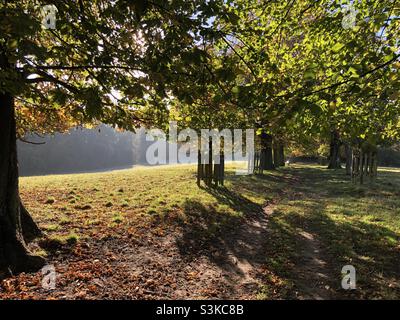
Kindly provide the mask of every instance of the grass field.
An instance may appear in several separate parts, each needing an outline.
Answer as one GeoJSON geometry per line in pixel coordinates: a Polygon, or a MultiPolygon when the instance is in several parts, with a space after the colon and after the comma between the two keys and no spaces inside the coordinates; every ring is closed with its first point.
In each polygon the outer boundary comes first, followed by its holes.
{"type": "Polygon", "coordinates": [[[0,298],[107,298],[111,299],[194,298],[297,299],[400,298],[400,169],[380,169],[378,181],[362,186],[353,185],[343,171],[331,171],[318,166],[304,165],[293,165],[258,176],[237,176],[232,169],[228,171],[225,186],[218,189],[198,188],[195,179],[195,167],[188,165],[151,168],[147,167],[103,173],[25,177],[20,179],[21,196],[26,206],[47,236],[31,245],[33,251],[46,257],[57,270],[57,288],[50,291],[41,288],[41,274],[23,274],[1,281],[0,298]],[[357,289],[349,291],[341,289],[341,270],[344,265],[352,265],[356,268],[357,289]]]}

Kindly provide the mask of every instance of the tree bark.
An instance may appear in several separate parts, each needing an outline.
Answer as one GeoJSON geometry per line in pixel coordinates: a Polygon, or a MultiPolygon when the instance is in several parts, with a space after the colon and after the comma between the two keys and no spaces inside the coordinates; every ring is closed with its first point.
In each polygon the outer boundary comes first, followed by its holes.
{"type": "Polygon", "coordinates": [[[274,144],[273,149],[273,161],[275,168],[280,166],[279,151],[279,146],[276,144],[274,144]]]}
{"type": "Polygon", "coordinates": [[[359,170],[360,174],[360,180],[359,178],[360,184],[363,184],[364,172],[364,161],[365,161],[364,157],[364,153],[361,149],[360,154],[360,158],[359,162],[360,168],[359,170]]]}
{"type": "Polygon", "coordinates": [[[262,152],[264,156],[264,170],[272,170],[275,168],[273,162],[273,158],[272,139],[272,135],[271,135],[264,132],[262,133],[261,134],[261,142],[262,152]]]}
{"type": "Polygon", "coordinates": [[[273,148],[273,156],[274,166],[276,167],[285,166],[284,149],[284,148],[283,144],[279,142],[275,142],[273,148]]]}
{"type": "Polygon", "coordinates": [[[346,163],[346,175],[351,175],[352,169],[352,149],[348,143],[345,144],[346,163]]]}
{"type": "Polygon", "coordinates": [[[14,109],[14,101],[12,95],[6,92],[0,94],[0,271],[8,270],[14,273],[25,271],[37,271],[44,263],[44,259],[40,257],[31,255],[28,250],[24,238],[30,240],[39,230],[29,215],[26,210],[22,207],[19,195],[18,180],[18,169],[16,139],[16,129],[14,109]],[[24,236],[24,226],[27,234],[24,236]]]}
{"type": "Polygon", "coordinates": [[[280,161],[279,165],[281,166],[285,166],[285,159],[284,148],[283,144],[280,144],[278,148],[279,156],[279,161],[280,161]]]}
{"type": "Polygon", "coordinates": [[[340,157],[339,158],[340,144],[339,133],[337,130],[333,130],[331,133],[330,152],[328,169],[339,169],[341,168],[340,157]]]}
{"type": "Polygon", "coordinates": [[[37,238],[43,235],[43,234],[37,225],[32,218],[27,210],[23,204],[20,199],[20,206],[21,224],[23,236],[25,242],[28,243],[37,238]]]}
{"type": "Polygon", "coordinates": [[[358,166],[357,162],[358,158],[357,159],[357,154],[353,148],[352,153],[352,157],[351,174],[351,179],[353,183],[356,182],[356,176],[358,173],[358,166]]]}

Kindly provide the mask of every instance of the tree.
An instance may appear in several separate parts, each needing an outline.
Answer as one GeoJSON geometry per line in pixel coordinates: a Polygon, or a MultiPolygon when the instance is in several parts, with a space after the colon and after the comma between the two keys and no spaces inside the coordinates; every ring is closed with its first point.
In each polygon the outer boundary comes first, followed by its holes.
{"type": "Polygon", "coordinates": [[[274,135],[288,136],[299,141],[308,133],[326,138],[333,131],[336,139],[376,141],[399,136],[398,92],[399,88],[399,9],[392,0],[359,2],[349,1],[311,0],[270,2],[239,0],[217,1],[192,0],[118,0],[114,1],[94,0],[89,2],[66,0],[58,3],[56,29],[41,29],[39,10],[47,1],[22,0],[17,2],[2,1],[0,5],[0,69],[1,138],[0,153],[0,260],[4,269],[19,270],[39,265],[42,261],[29,255],[24,241],[29,225],[33,235],[37,229],[23,208],[18,195],[18,175],[15,139],[18,132],[49,128],[48,123],[60,124],[61,130],[73,124],[101,122],[132,130],[140,124],[149,126],[167,122],[176,112],[182,123],[210,123],[208,117],[212,113],[212,126],[231,125],[238,123],[246,127],[261,127],[260,133],[265,132],[265,150],[270,150],[274,135]],[[358,11],[356,26],[343,28],[344,7],[354,5],[358,11]]]}
{"type": "Polygon", "coordinates": [[[398,65],[399,57],[398,37],[400,28],[398,19],[399,9],[392,1],[355,2],[351,1],[284,1],[276,3],[262,2],[252,3],[244,0],[230,1],[229,11],[238,19],[238,25],[221,24],[220,30],[224,30],[224,35],[218,39],[218,46],[230,54],[223,58],[236,59],[240,74],[235,78],[234,97],[236,108],[242,112],[249,126],[253,127],[260,126],[259,133],[263,133],[265,150],[269,151],[270,139],[276,135],[283,136],[282,127],[297,137],[298,144],[305,134],[318,135],[330,141],[330,168],[340,168],[339,151],[342,141],[361,138],[373,139],[373,130],[367,128],[365,122],[375,123],[379,121],[379,130],[390,127],[392,136],[398,123],[398,97],[395,93],[399,91],[398,65]],[[379,117],[375,122],[376,110],[367,114],[370,105],[381,98],[388,103],[386,113],[392,116],[392,121],[385,117],[379,117]],[[349,6],[354,6],[357,13],[355,24],[348,26],[344,25],[349,6]],[[357,102],[357,115],[353,113],[355,100],[357,102]],[[392,98],[384,98],[386,94],[392,98]]]}
{"type": "Polygon", "coordinates": [[[146,117],[145,106],[152,106],[154,115],[161,115],[167,111],[165,100],[169,94],[180,96],[185,92],[185,82],[196,77],[205,53],[196,45],[200,33],[207,33],[210,39],[219,35],[213,32],[207,22],[215,15],[224,15],[224,4],[217,2],[171,0],[167,2],[159,0],[75,1],[57,2],[56,29],[42,29],[40,10],[48,1],[21,0],[13,2],[2,1],[0,5],[0,15],[2,23],[0,27],[0,131],[0,269],[15,272],[36,269],[44,263],[43,259],[30,255],[26,243],[38,230],[21,203],[18,192],[18,172],[16,148],[17,130],[28,131],[45,126],[47,121],[58,123],[68,119],[68,123],[89,123],[99,121],[123,128],[133,129],[141,123],[150,124],[155,120],[146,117]],[[27,117],[36,122],[27,126],[27,117]]]}

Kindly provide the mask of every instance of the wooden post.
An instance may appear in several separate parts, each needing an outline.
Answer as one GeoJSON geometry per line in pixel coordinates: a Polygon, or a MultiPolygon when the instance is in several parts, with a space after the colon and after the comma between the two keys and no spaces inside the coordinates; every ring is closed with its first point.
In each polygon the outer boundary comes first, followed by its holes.
{"type": "Polygon", "coordinates": [[[351,180],[354,184],[355,180],[355,167],[356,163],[355,159],[356,160],[354,152],[354,148],[352,151],[352,159],[351,174],[351,180]]]}
{"type": "Polygon", "coordinates": [[[372,179],[375,180],[376,176],[376,170],[375,170],[377,159],[377,153],[375,152],[373,152],[373,157],[372,155],[373,159],[372,168],[371,167],[372,171],[372,179]]]}
{"type": "Polygon", "coordinates": [[[221,154],[220,165],[220,182],[223,187],[224,184],[224,180],[225,164],[224,153],[221,154]]]}
{"type": "Polygon", "coordinates": [[[213,170],[213,179],[215,186],[218,186],[220,183],[220,167],[221,169],[220,155],[216,155],[215,158],[213,156],[214,161],[213,170]],[[217,156],[218,158],[219,156],[219,161],[216,160],[218,160],[217,156]],[[217,163],[218,162],[220,163],[217,163]]]}
{"type": "Polygon", "coordinates": [[[359,153],[357,153],[354,160],[354,182],[356,183],[358,178],[359,170],[359,153]]]}
{"type": "Polygon", "coordinates": [[[216,186],[220,185],[224,185],[225,161],[224,154],[222,151],[218,156],[220,161],[217,164],[216,157],[214,160],[212,145],[212,140],[209,140],[209,147],[208,154],[202,150],[198,151],[197,176],[197,185],[200,186],[202,180],[208,186],[212,186],[214,182],[216,186]],[[208,159],[208,163],[203,163],[204,159],[208,159]],[[202,155],[205,157],[202,160],[202,155]]]}
{"type": "Polygon", "coordinates": [[[209,155],[208,160],[209,160],[207,168],[207,184],[210,186],[212,183],[212,175],[213,167],[212,169],[213,159],[212,145],[212,141],[210,138],[209,143],[209,155]]]}
{"type": "Polygon", "coordinates": [[[259,168],[259,154],[260,153],[256,152],[254,158],[254,170],[255,174],[258,174],[259,168]]]}
{"type": "Polygon", "coordinates": [[[201,156],[201,152],[199,148],[198,152],[198,156],[197,173],[197,185],[200,186],[200,184],[202,177],[202,169],[201,156]]]}
{"type": "Polygon", "coordinates": [[[261,161],[261,155],[260,151],[257,151],[255,154],[255,161],[254,159],[255,163],[254,168],[255,174],[261,174],[262,166],[263,165],[261,161]]]}
{"type": "Polygon", "coordinates": [[[363,150],[360,150],[360,184],[363,184],[364,166],[364,154],[363,150]]]}
{"type": "Polygon", "coordinates": [[[263,174],[263,171],[265,167],[266,157],[266,152],[261,151],[260,154],[259,163],[260,161],[260,174],[263,174]]]}
{"type": "Polygon", "coordinates": [[[371,162],[372,152],[368,152],[367,164],[368,170],[368,176],[372,175],[371,174],[371,169],[370,171],[371,167],[371,162]]]}
{"type": "Polygon", "coordinates": [[[254,155],[255,157],[254,153],[249,153],[249,156],[247,160],[247,168],[248,174],[253,174],[254,172],[254,155]]]}

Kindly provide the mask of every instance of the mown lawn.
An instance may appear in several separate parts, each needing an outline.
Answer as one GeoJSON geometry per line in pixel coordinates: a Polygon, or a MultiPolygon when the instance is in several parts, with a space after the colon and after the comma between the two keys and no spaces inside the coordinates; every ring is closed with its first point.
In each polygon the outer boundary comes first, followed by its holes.
{"type": "Polygon", "coordinates": [[[230,165],[224,189],[197,188],[195,177],[195,167],[189,165],[139,168],[103,173],[25,177],[20,180],[22,200],[47,236],[32,245],[32,250],[47,257],[49,262],[55,265],[59,273],[57,290],[47,291],[40,287],[41,274],[20,275],[1,281],[0,298],[115,298],[119,299],[152,298],[238,298],[261,299],[304,298],[390,298],[400,298],[400,169],[380,169],[378,181],[362,186],[352,184],[342,170],[332,171],[319,166],[296,164],[257,176],[237,176],[230,165]],[[354,265],[357,273],[357,289],[350,291],[341,289],[341,268],[347,264],[354,265]]]}

